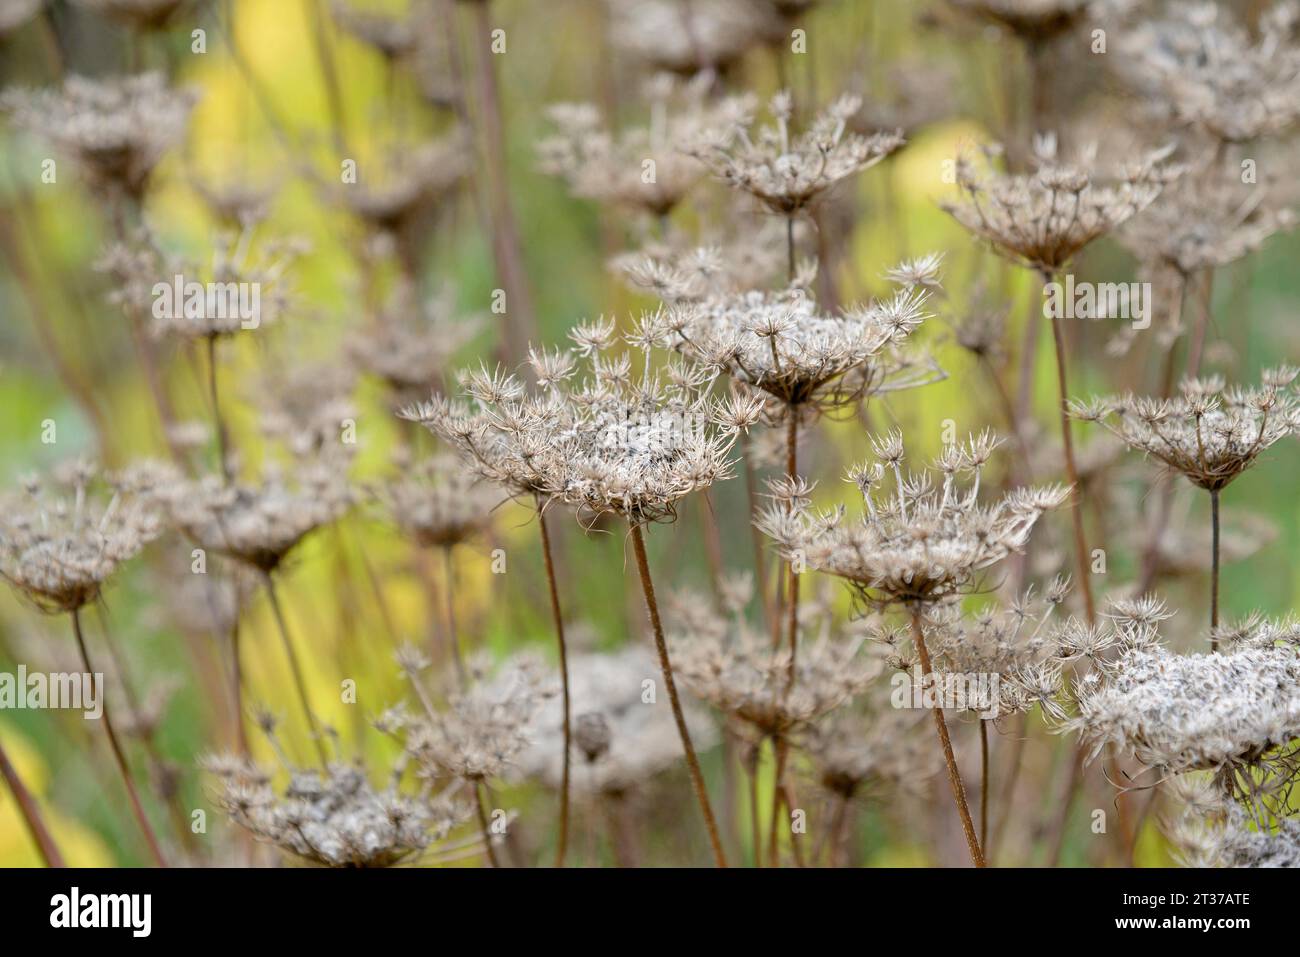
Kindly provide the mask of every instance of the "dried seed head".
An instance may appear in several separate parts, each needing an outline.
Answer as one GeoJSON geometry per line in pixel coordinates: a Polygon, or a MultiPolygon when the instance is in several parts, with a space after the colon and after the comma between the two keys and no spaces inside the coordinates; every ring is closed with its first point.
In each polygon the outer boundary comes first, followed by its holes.
{"type": "Polygon", "coordinates": [[[46,139],[77,162],[85,172],[92,188],[111,199],[123,194],[136,203],[144,197],[151,174],[163,155],[184,136],[196,97],[192,92],[171,90],[161,72],[119,78],[95,80],[73,75],[66,79],[61,90],[10,90],[0,97],[0,109],[10,112],[16,125],[46,139]]]}

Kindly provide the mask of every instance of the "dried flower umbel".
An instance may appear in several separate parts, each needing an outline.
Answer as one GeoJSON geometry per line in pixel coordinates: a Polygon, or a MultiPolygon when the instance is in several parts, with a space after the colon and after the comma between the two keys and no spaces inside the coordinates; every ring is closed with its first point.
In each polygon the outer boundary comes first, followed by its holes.
{"type": "Polygon", "coordinates": [[[36,608],[48,614],[71,613],[97,600],[101,589],[120,564],[130,559],[162,531],[157,514],[147,501],[118,487],[107,497],[101,494],[103,484],[93,464],[76,460],[59,469],[47,479],[33,478],[26,482],[23,494],[9,496],[0,515],[0,575],[36,608]]]}
{"type": "Polygon", "coordinates": [[[350,357],[364,371],[382,380],[390,391],[390,404],[395,410],[407,407],[423,399],[440,387],[451,358],[479,334],[485,324],[479,315],[462,315],[457,312],[455,290],[449,286],[439,290],[422,302],[418,302],[416,288],[402,283],[379,314],[375,325],[348,338],[347,349],[350,357]]]}
{"type": "Polygon", "coordinates": [[[904,449],[900,432],[871,439],[878,462],[853,468],[848,477],[863,493],[864,510],[859,521],[846,521],[844,508],[817,512],[799,503],[774,505],[763,514],[760,527],[775,540],[784,555],[811,568],[844,578],[864,601],[873,607],[924,605],[969,592],[977,586],[979,574],[1024,547],[1035,524],[1044,512],[1062,505],[1069,491],[1059,486],[1015,490],[990,506],[979,502],[980,473],[999,442],[989,432],[973,437],[965,444],[948,446],[927,471],[903,473],[904,449]],[[890,497],[879,494],[889,475],[895,490],[890,497]],[[932,473],[942,475],[941,485],[936,488],[932,473]],[[962,487],[963,476],[970,476],[970,486],[962,487]]]}
{"type": "Polygon", "coordinates": [[[1129,446],[1159,460],[1165,467],[1210,493],[1212,526],[1212,559],[1211,630],[1218,625],[1220,494],[1225,487],[1254,464],[1260,454],[1283,439],[1300,433],[1300,399],[1292,386],[1300,370],[1285,366],[1263,371],[1259,388],[1227,387],[1222,378],[1184,380],[1177,397],[1167,399],[1131,396],[1110,397],[1071,405],[1072,416],[1101,424],[1129,446]]]}
{"type": "Polygon", "coordinates": [[[311,533],[339,518],[351,505],[354,497],[346,475],[346,459],[337,454],[325,454],[294,461],[290,471],[269,463],[260,482],[250,483],[217,476],[178,481],[157,491],[171,523],[200,548],[230,558],[256,572],[263,582],[291,670],[300,702],[316,744],[322,767],[329,765],[300,664],[279,602],[274,575],[291,552],[311,533]]]}
{"type": "Polygon", "coordinates": [[[203,760],[204,768],[217,778],[216,801],[234,823],[258,839],[308,864],[326,867],[390,867],[410,863],[444,863],[464,856],[465,849],[477,854],[477,841],[448,840],[453,831],[468,819],[470,807],[450,789],[435,794],[427,784],[415,789],[402,787],[407,762],[400,758],[390,771],[382,788],[374,786],[363,763],[330,762],[324,770],[299,768],[288,759],[275,734],[275,721],[267,714],[259,720],[277,758],[278,768],[263,768],[240,756],[215,755],[203,760]],[[275,775],[288,774],[287,782],[277,789],[275,775]]]}
{"type": "Polygon", "coordinates": [[[811,204],[837,184],[879,162],[904,144],[900,133],[880,133],[867,137],[848,131],[848,122],[861,107],[861,99],[850,95],[840,97],[814,119],[805,131],[795,136],[790,127],[793,116],[793,99],[785,90],[774,97],[769,107],[775,124],[761,127],[751,134],[752,115],[745,115],[732,127],[717,130],[690,150],[729,186],[753,197],[766,209],[787,219],[789,279],[793,280],[795,269],[793,226],[795,216],[808,209],[811,204]]]}
{"type": "Polygon", "coordinates": [[[1135,615],[1124,607],[1110,614],[1113,655],[1077,687],[1078,714],[1066,727],[1080,732],[1095,754],[1108,745],[1131,754],[1144,765],[1167,775],[1199,770],[1213,772],[1219,793],[1243,802],[1252,813],[1278,809],[1300,769],[1293,743],[1300,734],[1300,658],[1297,654],[1298,631],[1294,622],[1251,619],[1224,635],[1220,652],[1178,656],[1158,642],[1159,617],[1135,615]]]}
{"type": "Polygon", "coordinates": [[[935,369],[896,350],[930,315],[927,304],[937,280],[938,256],[929,256],[899,268],[923,270],[925,282],[900,279],[894,295],[832,315],[822,312],[808,290],[801,285],[774,292],[752,290],[733,295],[714,295],[694,302],[681,296],[690,286],[665,283],[664,297],[673,303],[667,318],[671,347],[697,362],[723,370],[740,385],[765,392],[796,416],[806,409],[825,411],[852,405],[866,397],[923,384],[934,379],[935,369]]]}
{"type": "MultiPolygon", "coordinates": [[[[1061,506],[1069,492],[1063,488],[1020,489],[987,507],[978,498],[980,473],[998,443],[990,433],[974,436],[964,445],[949,445],[932,466],[943,478],[937,489],[929,471],[904,475],[902,467],[905,453],[901,433],[892,433],[872,440],[878,462],[854,468],[848,477],[862,492],[865,506],[860,521],[845,521],[845,510],[811,511],[806,491],[786,489],[786,501],[774,504],[761,516],[760,525],[788,560],[844,579],[861,599],[875,607],[903,606],[909,613],[913,641],[927,682],[934,671],[923,637],[922,616],[930,605],[973,590],[981,573],[1024,547],[1035,524],[1045,511],[1061,506]],[[895,491],[887,498],[879,494],[889,472],[895,491]],[[959,478],[970,475],[970,487],[963,488],[959,478]]],[[[983,856],[969,812],[941,708],[933,710],[971,855],[977,866],[983,866],[983,856]]]]}
{"type": "Polygon", "coordinates": [[[475,669],[475,680],[465,689],[450,696],[447,710],[435,711],[420,673],[428,663],[410,648],[400,651],[399,660],[422,708],[417,714],[401,719],[393,730],[399,735],[406,753],[416,762],[420,775],[430,781],[450,777],[463,781],[472,789],[484,843],[492,867],[498,867],[484,803],[488,783],[511,769],[529,744],[532,725],[538,713],[554,690],[541,665],[530,657],[518,657],[491,679],[475,669]]]}
{"type": "Polygon", "coordinates": [[[699,161],[681,151],[681,144],[695,141],[711,128],[727,128],[748,110],[747,100],[735,97],[712,102],[706,98],[711,78],[703,74],[683,85],[663,74],[646,85],[651,114],[648,126],[615,133],[605,127],[595,106],[588,104],[557,104],[547,112],[558,133],[541,141],[537,147],[543,171],[563,178],[574,195],[632,209],[662,221],[679,204],[706,171],[699,161]]]}
{"type": "Polygon", "coordinates": [[[1293,2],[1278,2],[1259,16],[1255,29],[1249,29],[1223,6],[1214,3],[1182,2],[1168,4],[1165,18],[1144,21],[1122,36],[1117,65],[1135,87],[1164,106],[1175,122],[1200,129],[1220,143],[1243,143],[1289,131],[1300,118],[1300,48],[1294,39],[1300,13],[1293,2]]]}
{"type": "Polygon", "coordinates": [[[428,237],[444,202],[471,169],[465,134],[458,132],[444,138],[391,150],[377,166],[364,168],[370,172],[359,172],[355,182],[332,187],[332,196],[361,223],[372,243],[380,250],[391,249],[405,277],[412,283],[418,278],[428,237]]]}
{"type": "Polygon", "coordinates": [[[1225,867],[1238,868],[1300,868],[1300,819],[1285,816],[1276,822],[1276,829],[1262,826],[1239,808],[1233,806],[1217,819],[1206,821],[1187,814],[1170,829],[1170,840],[1179,850],[1184,866],[1195,868],[1225,867]]]}
{"type": "MultiPolygon", "coordinates": [[[[161,532],[161,524],[149,498],[136,494],[136,488],[146,480],[141,473],[117,480],[111,496],[104,500],[96,467],[79,459],[64,465],[47,480],[29,479],[23,496],[0,503],[0,575],[37,609],[48,614],[69,614],[85,674],[95,674],[83,635],[80,614],[82,609],[99,598],[102,586],[115,571],[161,532]],[[51,488],[59,498],[46,494],[51,488]]],[[[107,706],[101,718],[134,814],[157,866],[167,866],[161,847],[141,803],[107,706]]]]}
{"type": "MultiPolygon", "coordinates": [[[[1155,200],[1166,183],[1182,172],[1163,164],[1172,148],[1158,150],[1121,169],[1114,184],[1103,183],[1089,171],[1095,156],[1095,146],[1084,150],[1078,163],[1058,161],[1056,139],[1049,135],[1036,138],[1034,160],[1039,168],[1031,176],[977,172],[966,156],[958,159],[955,173],[961,199],[941,206],[973,234],[989,242],[999,254],[1039,273],[1045,290],[1071,259],[1091,242],[1118,227],[1155,200]]],[[[1050,312],[1055,348],[1064,462],[1067,480],[1076,488],[1080,487],[1068,409],[1069,401],[1062,317],[1054,310],[1050,312]]],[[[1089,552],[1080,508],[1072,509],[1077,571],[1088,619],[1095,615],[1090,577],[1089,552]]],[[[1032,354],[1037,345],[1037,322],[1030,322],[1021,363],[1023,374],[1032,374],[1032,354]]]]}
{"type": "Polygon", "coordinates": [[[724,73],[741,59],[745,53],[761,44],[772,23],[771,12],[763,4],[738,0],[611,0],[609,33],[614,46],[655,70],[665,70],[685,76],[692,76],[705,72],[724,73]]]}
{"type": "Polygon", "coordinates": [[[608,267],[632,289],[677,305],[699,302],[724,295],[738,295],[746,290],[762,288],[779,270],[784,257],[784,240],[770,222],[759,229],[719,239],[706,245],[692,245],[667,241],[653,241],[636,250],[619,254],[610,260],[608,267]]]}
{"type": "MultiPolygon", "coordinates": [[[[682,748],[669,710],[662,701],[646,702],[644,684],[655,676],[658,665],[652,653],[642,646],[628,646],[609,653],[587,653],[574,655],[569,663],[575,729],[574,744],[582,760],[573,782],[575,789],[594,800],[617,802],[647,788],[655,777],[682,764],[682,748]]],[[[555,788],[562,784],[562,719],[559,700],[548,701],[536,717],[530,744],[518,761],[523,772],[555,788]]],[[[716,733],[706,712],[688,703],[685,712],[694,743],[706,750],[716,739],[716,733]]]]}
{"type": "MultiPolygon", "coordinates": [[[[777,825],[783,800],[788,814],[800,807],[786,769],[791,737],[864,690],[880,673],[880,662],[862,653],[864,635],[848,633],[835,622],[828,606],[804,605],[800,619],[802,642],[774,644],[771,636],[752,628],[742,615],[749,596],[735,592],[729,611],[720,611],[698,595],[682,595],[676,601],[679,621],[669,631],[677,671],[687,689],[725,714],[756,750],[770,740],[775,762],[768,849],[768,866],[779,866],[780,854],[777,825]]],[[[792,837],[792,848],[798,861],[803,857],[800,842],[792,837]]],[[[757,783],[751,773],[751,802],[757,804],[757,783]]],[[[755,842],[756,861],[760,849],[755,842]]]]}
{"type": "Polygon", "coordinates": [[[73,75],[67,78],[61,90],[10,90],[0,98],[0,108],[11,112],[14,123],[50,141],[58,149],[75,159],[85,172],[91,187],[111,200],[123,196],[135,204],[143,198],[152,173],[164,153],[183,138],[196,97],[192,92],[172,90],[161,73],[147,73],[134,76],[96,80],[73,75]]]}
{"type": "Polygon", "coordinates": [[[400,530],[414,543],[423,548],[444,548],[461,544],[487,527],[492,509],[499,501],[499,493],[475,477],[458,468],[454,457],[444,455],[413,462],[397,462],[398,475],[376,487],[376,495],[400,530]]]}

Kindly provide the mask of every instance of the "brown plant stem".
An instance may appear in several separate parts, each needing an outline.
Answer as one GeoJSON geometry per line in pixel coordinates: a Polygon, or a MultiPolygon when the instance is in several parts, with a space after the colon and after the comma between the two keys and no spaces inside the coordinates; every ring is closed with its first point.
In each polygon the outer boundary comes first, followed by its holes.
{"type": "Polygon", "coordinates": [[[986,719],[981,718],[978,723],[981,749],[981,795],[979,839],[981,848],[987,859],[988,851],[988,814],[990,774],[988,728],[986,719]]]}
{"type": "Polygon", "coordinates": [[[1220,551],[1220,489],[1211,489],[1210,494],[1211,501],[1212,555],[1211,592],[1211,651],[1215,653],[1218,649],[1217,631],[1219,620],[1220,551]]]}
{"type": "MultiPolygon", "coordinates": [[[[1076,557],[1080,587],[1083,595],[1087,622],[1091,625],[1095,620],[1095,611],[1081,497],[1083,492],[1079,477],[1074,451],[1071,420],[1068,409],[1068,390],[1064,334],[1060,318],[1054,315],[1051,320],[1055,349],[1057,372],[1059,407],[1065,466],[1068,480],[1077,498],[1071,509],[1076,557]]],[[[1052,281],[1051,273],[1043,272],[1044,287],[1052,281]]]]}
{"type": "Polygon", "coordinates": [[[701,531],[706,559],[709,571],[711,589],[717,602],[721,605],[723,580],[725,573],[725,565],[722,553],[721,534],[708,490],[703,490],[697,500],[700,513],[701,531]]]}
{"type": "Polygon", "coordinates": [[[762,850],[761,827],[759,816],[758,782],[757,767],[757,747],[754,751],[755,758],[753,762],[746,762],[745,767],[746,772],[750,822],[751,860],[752,866],[756,868],[762,868],[762,850]]]}
{"type": "MultiPolygon", "coordinates": [[[[786,690],[787,694],[794,684],[797,666],[798,623],[797,618],[799,595],[799,577],[793,560],[788,562],[789,576],[789,590],[787,612],[787,638],[790,649],[790,658],[786,690]]],[[[798,478],[797,446],[798,436],[798,415],[796,407],[792,406],[788,409],[789,419],[787,429],[786,474],[792,484],[798,478]]]]}
{"type": "Polygon", "coordinates": [[[563,867],[567,848],[569,821],[571,761],[571,702],[566,640],[546,516],[539,494],[535,499],[544,564],[548,583],[551,610],[558,648],[562,683],[563,725],[563,752],[560,804],[559,831],[555,867],[563,867]]]}
{"type": "Polygon", "coordinates": [[[778,735],[773,735],[772,742],[774,761],[774,776],[768,838],[768,867],[773,868],[780,868],[779,841],[779,822],[781,815],[781,806],[782,792],[781,781],[784,776],[787,757],[787,747],[778,735]]]}
{"type": "Polygon", "coordinates": [[[482,788],[481,782],[474,782],[473,786],[476,812],[484,842],[485,850],[490,867],[495,869],[500,867],[493,844],[488,817],[483,801],[482,788]]]}
{"type": "Polygon", "coordinates": [[[1022,769],[1027,733],[1025,715],[1021,713],[1011,734],[1012,742],[1012,753],[1007,765],[1004,783],[1000,788],[999,802],[1000,808],[992,834],[991,843],[985,847],[985,859],[993,859],[1001,844],[1010,816],[1015,797],[1016,786],[1022,769]]]}
{"type": "MultiPolygon", "coordinates": [[[[124,754],[110,718],[106,702],[103,708],[102,718],[111,749],[130,802],[133,814],[145,838],[155,865],[164,868],[168,866],[155,833],[148,819],[133,780],[124,754]]],[[[98,673],[91,663],[81,626],[79,609],[73,609],[71,613],[74,634],[83,665],[89,675],[98,673]]]]}
{"type": "Polygon", "coordinates": [[[472,4],[478,53],[476,60],[480,118],[485,150],[485,175],[489,184],[493,249],[499,278],[507,290],[509,305],[505,314],[504,358],[513,363],[523,361],[534,326],[533,307],[525,273],[521,242],[509,192],[504,127],[492,45],[489,0],[480,0],[472,4]]]}
{"type": "MultiPolygon", "coordinates": [[[[952,747],[947,726],[941,708],[935,707],[932,712],[947,766],[949,779],[971,858],[975,867],[984,868],[986,864],[981,846],[976,833],[967,802],[965,791],[952,747]]],[[[933,669],[920,624],[920,612],[913,609],[910,614],[911,631],[922,668],[923,679],[932,678],[933,669]]]]}
{"type": "Polygon", "coordinates": [[[1207,268],[1202,276],[1197,321],[1189,346],[1186,376],[1196,377],[1199,372],[1209,325],[1212,318],[1212,307],[1214,276],[1214,268],[1207,268]]]}
{"type": "Polygon", "coordinates": [[[454,606],[455,592],[455,581],[454,564],[452,556],[452,546],[443,546],[442,551],[444,578],[444,603],[447,622],[448,634],[459,685],[463,689],[468,681],[460,644],[454,606]]]}
{"type": "Polygon", "coordinates": [[[677,729],[682,743],[694,791],[704,819],[716,865],[725,868],[727,863],[716,822],[710,805],[702,773],[681,706],[658,609],[641,527],[632,517],[628,519],[638,572],[659,660],[677,729]]]}
{"type": "Polygon", "coordinates": [[[240,639],[241,631],[237,615],[231,629],[230,640],[232,666],[233,704],[236,729],[240,754],[247,757],[250,753],[248,738],[244,717],[243,696],[243,686],[244,682],[242,665],[240,655],[240,639]]]}
{"type": "Polygon", "coordinates": [[[227,482],[231,478],[229,460],[228,437],[220,409],[218,379],[218,368],[216,352],[217,337],[209,334],[206,338],[207,348],[209,397],[211,404],[215,430],[217,435],[220,473],[227,482]]]}
{"type": "Polygon", "coordinates": [[[793,283],[796,268],[795,259],[794,220],[793,215],[787,215],[786,220],[787,260],[787,270],[788,282],[793,283]]]}
{"type": "Polygon", "coordinates": [[[322,768],[328,767],[328,759],[315,714],[311,706],[299,659],[293,645],[277,594],[272,574],[264,570],[263,578],[269,600],[281,639],[291,670],[300,705],[306,718],[310,734],[316,749],[322,768]]]}
{"type": "Polygon", "coordinates": [[[27,788],[0,743],[0,773],[15,798],[20,814],[46,868],[61,868],[67,866],[51,834],[44,821],[35,798],[27,788]]]}
{"type": "Polygon", "coordinates": [[[754,552],[755,574],[755,581],[765,622],[773,635],[774,641],[778,639],[780,625],[773,605],[767,578],[764,539],[755,522],[758,516],[757,479],[752,459],[752,447],[747,434],[743,440],[744,446],[742,452],[749,521],[749,528],[754,552]]]}

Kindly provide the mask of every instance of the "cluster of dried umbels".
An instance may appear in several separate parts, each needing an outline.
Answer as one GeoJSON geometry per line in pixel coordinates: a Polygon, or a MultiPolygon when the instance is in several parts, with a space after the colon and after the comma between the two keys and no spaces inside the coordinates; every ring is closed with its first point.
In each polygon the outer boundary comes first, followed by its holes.
{"type": "MultiPolygon", "coordinates": [[[[224,723],[209,753],[176,768],[156,748],[168,684],[138,696],[105,614],[90,635],[109,655],[115,688],[102,727],[153,863],[269,861],[262,844],[314,865],[645,863],[653,811],[690,788],[703,824],[675,812],[680,862],[828,865],[862,862],[854,820],[864,805],[892,814],[890,794],[947,786],[952,800],[931,835],[945,861],[957,833],[976,867],[1005,858],[1025,750],[1060,745],[1061,799],[1046,825],[1046,863],[1058,862],[1077,792],[1127,778],[1118,838],[1094,853],[1100,863],[1127,863],[1156,800],[1176,812],[1158,821],[1191,865],[1296,865],[1300,842],[1289,793],[1300,776],[1300,626],[1289,620],[1220,621],[1220,563],[1254,551],[1250,531],[1222,541],[1220,494],[1274,445],[1300,432],[1296,368],[1268,368],[1257,386],[1229,385],[1214,338],[1213,276],[1294,223],[1277,157],[1300,119],[1300,9],[1288,0],[1243,23],[1223,5],[1173,0],[1156,12],[1119,0],[935,0],[931,26],[987,29],[1027,50],[1032,102],[998,143],[955,159],[948,211],[975,242],[873,267],[877,296],[844,303],[859,173],[895,159],[914,129],[944,120],[951,91],[916,63],[893,79],[896,96],[842,94],[820,110],[793,71],[790,35],[821,16],[818,0],[595,0],[638,98],[551,106],[538,166],[604,216],[607,266],[646,302],[635,315],[571,321],[562,344],[539,342],[511,195],[488,1],[413,0],[405,17],[346,1],[320,6],[317,39],[335,165],[349,132],[332,57],[336,41],[368,47],[385,71],[391,127],[360,179],[334,181],[276,109],[228,23],[219,24],[232,67],[311,190],[348,220],[356,321],[332,356],[304,361],[292,330],[313,307],[294,283],[308,244],[275,231],[276,184],[188,174],[218,231],[208,254],[180,253],[151,201],[202,97],[163,71],[93,79],[65,71],[69,48],[42,0],[0,0],[0,41],[27,30],[44,41],[52,83],[0,96],[12,131],[76,166],[57,178],[60,195],[83,189],[101,210],[108,238],[94,263],[162,429],[155,459],[107,425],[108,397],[44,334],[55,367],[95,433],[99,466],[80,458],[21,484],[0,510],[0,574],[34,610],[69,620],[82,670],[97,671],[84,620],[128,562],[149,566],[162,615],[200,651],[192,689],[224,723]],[[1091,401],[1072,395],[1066,379],[1084,335],[1051,313],[1060,448],[1033,416],[1042,286],[1061,280],[1098,240],[1118,239],[1161,293],[1151,332],[1113,335],[1106,352],[1157,385],[1091,401]],[[406,691],[371,720],[387,765],[376,775],[335,722],[319,628],[294,628],[283,595],[294,565],[331,562],[340,568],[336,599],[350,653],[379,657],[406,691]],[[519,587],[539,606],[513,622],[549,618],[555,657],[488,653],[480,616],[467,628],[457,570],[469,552],[504,533],[497,509],[510,501],[535,519],[543,578],[519,587]],[[461,312],[455,287],[427,290],[432,248],[472,186],[505,301],[496,356],[460,362],[486,329],[486,311],[461,312]],[[1098,23],[1126,53],[1114,67],[1134,134],[1106,151],[1083,144],[1087,122],[1050,101],[1051,59],[1077,56],[1098,23]],[[575,529],[614,533],[631,549],[629,634],[590,635],[581,598],[563,584],[597,559],[575,529]],[[935,360],[937,316],[950,326],[954,362],[970,359],[979,386],[927,457],[927,424],[885,429],[913,394],[958,373],[935,360]],[[427,592],[428,642],[405,643],[393,596],[408,587],[344,534],[376,514],[427,592]],[[985,247],[1034,276],[1029,319],[1017,325],[988,289],[957,292],[953,260],[985,247]],[[688,508],[706,543],[711,588],[661,591],[646,538],[679,538],[688,508]],[[195,845],[177,780],[198,766],[239,837],[217,850],[195,845]],[[1193,647],[1155,587],[1209,572],[1210,622],[1193,647]],[[844,472],[862,499],[852,511],[819,486],[845,435],[842,419],[870,458],[844,472]],[[1210,527],[1178,544],[1179,475],[1209,494],[1210,527]],[[739,487],[753,553],[725,555],[719,503],[739,487]],[[559,803],[521,816],[497,807],[499,791],[532,783],[559,803]],[[1164,470],[1149,495],[1133,497],[1125,446],[1164,470]],[[1098,577],[1096,542],[1134,556],[1132,581],[1098,577]],[[159,311],[157,286],[183,274],[210,291],[159,311]],[[385,651],[357,621],[361,580],[393,641],[385,651]],[[779,83],[763,109],[741,78],[770,59],[779,83]],[[284,686],[251,679],[252,654],[288,667],[284,686]],[[205,418],[185,420],[180,380],[193,375],[205,418]],[[1119,441],[1077,443],[1078,421],[1098,424],[1119,441]],[[975,421],[986,393],[1009,443],[975,421]],[[1086,521],[1089,508],[1124,514],[1123,529],[1086,521]],[[704,775],[712,752],[721,751],[721,790],[704,775]],[[270,622],[279,647],[249,646],[270,622]],[[475,46],[462,49],[459,20],[473,23],[475,46]],[[251,342],[266,371],[248,376],[251,342]]],[[[116,18],[136,51],[168,48],[169,32],[204,14],[182,0],[76,0],[82,16],[116,18]]],[[[46,863],[65,862],[40,803],[0,751],[6,781],[46,863]]],[[[1,228],[0,242],[31,300],[20,249],[1,228]]],[[[46,640],[21,649],[55,663],[67,654],[46,640]]]]}

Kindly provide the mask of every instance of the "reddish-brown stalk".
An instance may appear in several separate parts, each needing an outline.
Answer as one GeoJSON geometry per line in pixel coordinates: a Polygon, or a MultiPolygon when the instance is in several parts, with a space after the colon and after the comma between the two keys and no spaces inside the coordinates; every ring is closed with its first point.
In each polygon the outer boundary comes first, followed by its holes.
{"type": "Polygon", "coordinates": [[[452,546],[448,545],[441,548],[444,574],[444,604],[448,635],[459,686],[464,689],[467,683],[467,675],[460,643],[455,614],[455,578],[452,546]]]}
{"type": "Polygon", "coordinates": [[[753,464],[751,441],[746,433],[742,440],[743,444],[742,454],[748,510],[749,525],[754,555],[756,589],[759,597],[764,619],[773,635],[774,642],[778,640],[780,624],[773,606],[767,580],[764,539],[755,522],[759,511],[756,485],[757,481],[753,464]]]}
{"type": "MultiPolygon", "coordinates": [[[[947,767],[949,779],[971,858],[975,867],[980,868],[987,866],[970,813],[965,791],[952,747],[942,708],[936,706],[932,711],[947,767]]],[[[927,681],[932,679],[933,669],[921,627],[919,610],[913,610],[910,614],[912,636],[920,661],[923,679],[927,681]]]]}
{"type": "Polygon", "coordinates": [[[473,785],[476,812],[482,835],[486,854],[490,867],[495,869],[500,867],[493,844],[491,831],[482,793],[482,783],[475,781],[473,785]]]}
{"type": "MultiPolygon", "coordinates": [[[[146,840],[155,866],[164,868],[168,866],[155,833],[148,819],[132,778],[126,759],[111,721],[106,702],[103,708],[102,719],[115,761],[129,798],[133,814],[146,840]]],[[[83,666],[88,674],[99,674],[91,663],[81,626],[79,609],[73,609],[71,613],[74,634],[83,666]]]]}
{"type": "Polygon", "coordinates": [[[1220,550],[1220,489],[1210,489],[1212,529],[1212,566],[1211,615],[1211,652],[1217,652],[1218,648],[1217,630],[1219,621],[1220,550]]]}
{"type": "Polygon", "coordinates": [[[27,788],[4,750],[2,741],[0,743],[0,774],[4,779],[15,799],[21,816],[46,867],[51,868],[61,868],[67,866],[49,830],[44,821],[35,798],[27,788]]]}
{"type": "MultiPolygon", "coordinates": [[[[1091,582],[1089,556],[1084,525],[1084,518],[1081,498],[1082,492],[1074,451],[1071,420],[1068,407],[1069,400],[1067,379],[1066,350],[1062,325],[1059,316],[1053,315],[1051,321],[1054,340],[1058,390],[1058,403],[1062,434],[1064,463],[1068,480],[1076,497],[1071,510],[1078,577],[1084,602],[1087,621],[1091,625],[1095,620],[1095,609],[1091,582]]],[[[1052,273],[1046,270],[1041,273],[1044,288],[1053,281],[1052,273]]]]}
{"type": "Polygon", "coordinates": [[[694,791],[704,818],[715,862],[718,867],[726,867],[727,863],[716,822],[709,801],[702,773],[680,702],[658,609],[641,527],[633,518],[628,519],[636,562],[662,673],[669,695],[672,712],[683,747],[694,791]]]}
{"type": "Polygon", "coordinates": [[[489,185],[493,249],[499,278],[505,287],[509,301],[505,317],[504,358],[512,364],[523,360],[527,350],[526,343],[531,341],[534,322],[532,302],[524,267],[522,247],[509,192],[504,127],[492,47],[494,42],[488,0],[472,3],[478,52],[476,59],[481,127],[485,150],[485,174],[489,185]]]}
{"type": "Polygon", "coordinates": [[[544,564],[547,577],[551,610],[558,648],[562,685],[563,725],[563,751],[559,827],[559,832],[556,855],[556,868],[564,865],[567,847],[569,823],[571,761],[571,705],[567,650],[562,614],[546,517],[541,499],[539,494],[535,499],[544,564]]]}

